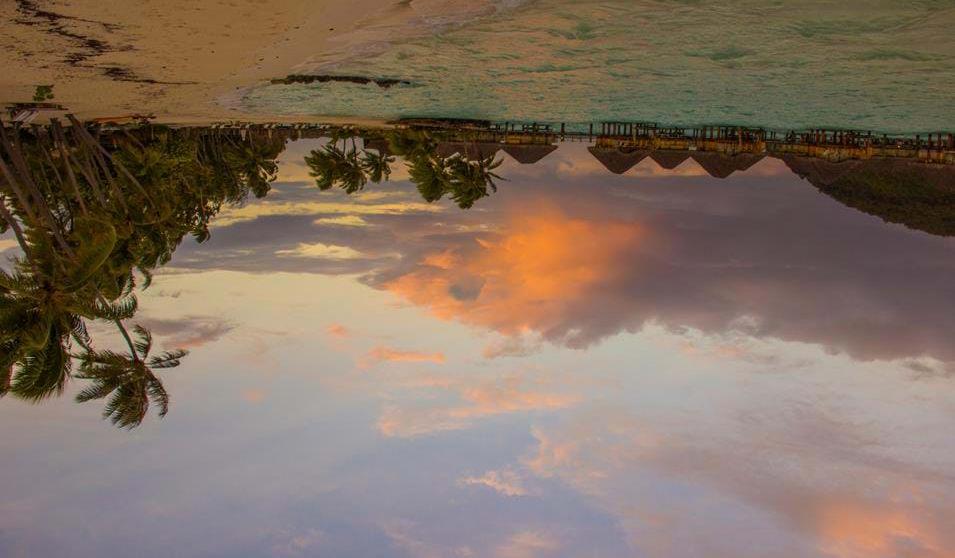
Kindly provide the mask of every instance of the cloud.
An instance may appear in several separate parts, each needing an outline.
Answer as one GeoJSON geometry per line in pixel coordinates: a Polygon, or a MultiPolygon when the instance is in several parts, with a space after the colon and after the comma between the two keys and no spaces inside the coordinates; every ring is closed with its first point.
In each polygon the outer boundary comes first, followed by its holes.
{"type": "MultiPolygon", "coordinates": [[[[489,229],[451,237],[429,251],[403,248],[399,266],[377,270],[369,283],[392,292],[437,316],[514,337],[530,331],[550,342],[579,349],[623,331],[638,331],[651,322],[673,329],[692,328],[711,335],[739,331],[749,336],[818,344],[864,361],[930,357],[944,363],[955,362],[955,348],[946,335],[955,328],[955,311],[942,301],[955,300],[955,246],[947,240],[905,230],[843,207],[791,177],[777,176],[766,189],[762,175],[718,182],[704,177],[702,185],[674,179],[665,184],[615,181],[620,186],[597,188],[572,182],[555,187],[522,182],[520,192],[508,191],[482,214],[489,229]]],[[[488,348],[490,356],[509,348],[521,352],[517,344],[488,348]]]]}
{"type": "Polygon", "coordinates": [[[338,323],[329,325],[326,329],[326,333],[334,338],[343,339],[347,338],[351,336],[351,331],[345,326],[338,323]]]}
{"type": "Polygon", "coordinates": [[[950,378],[955,377],[955,361],[946,363],[930,358],[922,358],[904,359],[901,364],[912,371],[914,378],[918,379],[941,378],[950,378]]]}
{"type": "Polygon", "coordinates": [[[413,522],[406,520],[391,520],[382,525],[382,530],[392,543],[413,558],[470,558],[476,555],[470,547],[463,545],[459,545],[451,547],[424,540],[417,532],[418,528],[413,522]]]}
{"type": "Polygon", "coordinates": [[[225,336],[235,329],[234,325],[222,318],[209,316],[187,316],[179,319],[138,318],[137,322],[154,334],[162,337],[166,346],[185,349],[195,349],[216,341],[225,336]]]}
{"type": "MultiPolygon", "coordinates": [[[[955,367],[955,347],[946,334],[955,329],[955,313],[946,301],[955,300],[955,248],[949,240],[912,232],[846,207],[821,194],[773,160],[764,160],[747,172],[723,181],[700,176],[617,176],[561,173],[558,166],[568,161],[587,165],[592,158],[583,146],[565,145],[531,171],[512,164],[509,184],[470,211],[458,211],[445,202],[423,205],[409,184],[375,185],[376,190],[350,198],[339,192],[320,193],[305,185],[277,184],[276,195],[242,209],[242,216],[257,219],[217,228],[209,244],[179,248],[176,264],[188,267],[362,275],[364,283],[390,291],[438,316],[512,337],[532,333],[551,343],[580,349],[622,332],[638,331],[651,322],[676,331],[689,328],[711,335],[740,331],[751,337],[817,344],[860,360],[936,359],[939,371],[955,367]],[[289,257],[308,244],[350,249],[345,252],[319,247],[315,257],[289,257]],[[361,219],[370,226],[344,226],[323,219],[361,219]]],[[[518,343],[495,342],[488,355],[522,354],[518,343]]]]}
{"type": "Polygon", "coordinates": [[[506,469],[499,471],[489,471],[479,477],[473,476],[465,477],[459,480],[459,483],[463,485],[475,485],[487,487],[502,495],[511,497],[528,495],[528,491],[523,485],[521,478],[512,470],[506,469]]]}
{"type": "Polygon", "coordinates": [[[840,558],[853,558],[914,556],[942,558],[949,555],[948,549],[941,547],[943,543],[934,531],[935,527],[923,523],[915,514],[897,507],[884,507],[856,501],[842,501],[836,500],[820,507],[817,511],[818,535],[823,551],[832,556],[840,558]]]}
{"type": "Polygon", "coordinates": [[[494,556],[498,558],[534,558],[551,555],[557,551],[560,547],[559,541],[551,535],[539,531],[527,530],[517,532],[495,550],[494,556]]]}
{"type": "Polygon", "coordinates": [[[369,224],[364,218],[358,215],[342,215],[342,216],[318,218],[312,222],[316,225],[332,225],[354,227],[359,227],[368,226],[369,224]]]}
{"type": "Polygon", "coordinates": [[[295,201],[270,201],[225,209],[214,220],[213,225],[216,229],[271,216],[314,216],[318,215],[347,216],[351,217],[373,215],[395,215],[411,213],[434,213],[441,210],[441,206],[431,205],[424,202],[407,202],[373,203],[361,205],[344,201],[295,201]]]}
{"type": "Polygon", "coordinates": [[[271,551],[273,556],[288,558],[302,558],[312,556],[320,555],[321,546],[327,535],[320,530],[314,529],[309,529],[299,533],[292,534],[287,532],[274,534],[272,538],[281,539],[273,544],[271,551]]]}
{"type": "Polygon", "coordinates": [[[255,388],[252,388],[243,390],[241,395],[243,400],[249,403],[256,404],[262,402],[266,396],[266,392],[264,390],[255,388]]]}
{"type": "Polygon", "coordinates": [[[947,557],[955,546],[955,533],[946,526],[953,489],[943,461],[903,453],[899,461],[883,456],[881,445],[892,441],[868,431],[869,425],[846,423],[819,404],[807,409],[776,404],[768,417],[755,418],[736,424],[729,433],[715,421],[696,422],[685,432],[662,420],[646,422],[624,411],[600,408],[548,430],[534,429],[537,444],[522,462],[534,474],[566,483],[592,503],[615,516],[636,554],[688,557],[703,554],[761,557],[770,545],[781,555],[848,558],[947,557]],[[727,533],[749,532],[745,545],[727,533]]]}
{"type": "Polygon", "coordinates": [[[421,266],[384,284],[383,287],[416,304],[428,307],[436,316],[488,327],[506,335],[514,335],[528,330],[537,331],[550,338],[564,338],[571,344],[579,334],[563,320],[572,306],[581,304],[595,292],[619,277],[625,255],[636,250],[645,237],[642,227],[634,223],[609,220],[593,221],[571,218],[555,208],[539,203],[534,215],[512,214],[501,235],[478,238],[473,244],[460,246],[457,252],[444,251],[426,256],[421,266]]]}
{"type": "Polygon", "coordinates": [[[503,357],[525,357],[533,355],[539,352],[542,348],[542,342],[539,337],[532,335],[516,335],[502,337],[491,342],[483,349],[482,354],[485,359],[493,359],[503,357]]]}
{"type": "Polygon", "coordinates": [[[370,350],[363,359],[363,363],[369,365],[381,362],[426,363],[443,364],[447,361],[444,354],[440,352],[429,353],[410,350],[404,350],[383,346],[377,346],[370,350]]]}
{"type": "Polygon", "coordinates": [[[289,256],[309,258],[339,260],[358,259],[362,257],[361,253],[351,248],[343,246],[332,245],[321,243],[301,243],[294,249],[275,251],[278,256],[289,256]]]}
{"type": "Polygon", "coordinates": [[[547,389],[547,385],[519,374],[492,380],[477,381],[466,379],[439,378],[440,382],[432,380],[425,385],[429,388],[433,387],[453,394],[456,400],[452,404],[400,405],[394,404],[384,409],[377,424],[379,432],[390,437],[415,437],[445,431],[458,430],[470,427],[477,421],[489,417],[515,413],[563,409],[574,405],[578,400],[578,396],[547,389]]]}

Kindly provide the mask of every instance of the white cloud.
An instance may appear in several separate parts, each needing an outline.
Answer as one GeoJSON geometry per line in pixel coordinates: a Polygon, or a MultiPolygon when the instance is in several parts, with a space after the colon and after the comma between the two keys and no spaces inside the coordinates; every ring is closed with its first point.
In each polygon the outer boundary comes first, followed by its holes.
{"type": "Polygon", "coordinates": [[[350,247],[326,244],[322,243],[300,243],[296,248],[288,250],[278,250],[275,255],[309,258],[341,260],[356,259],[363,257],[362,253],[357,251],[350,247]]]}
{"type": "Polygon", "coordinates": [[[368,226],[368,222],[363,219],[360,215],[341,215],[343,216],[327,217],[323,217],[315,220],[314,225],[330,225],[355,227],[368,226]]]}
{"type": "Polygon", "coordinates": [[[459,483],[463,485],[468,485],[485,486],[505,496],[524,496],[528,494],[527,490],[524,486],[522,480],[518,474],[511,470],[506,469],[499,471],[488,471],[484,475],[467,477],[460,479],[459,483]]]}

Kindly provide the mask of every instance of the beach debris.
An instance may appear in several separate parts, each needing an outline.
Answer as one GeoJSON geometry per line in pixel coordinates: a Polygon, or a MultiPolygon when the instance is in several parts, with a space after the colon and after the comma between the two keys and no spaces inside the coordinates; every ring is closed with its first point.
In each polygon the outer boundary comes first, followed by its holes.
{"type": "Polygon", "coordinates": [[[42,112],[54,112],[67,110],[62,105],[45,102],[25,102],[23,103],[14,103],[7,105],[7,109],[11,122],[15,124],[29,124],[35,120],[42,112]]]}
{"type": "Polygon", "coordinates": [[[335,75],[319,74],[321,75],[296,74],[292,74],[284,78],[276,78],[271,80],[271,84],[301,84],[335,82],[353,83],[362,85],[374,83],[379,87],[386,89],[398,85],[411,85],[411,81],[391,78],[374,78],[363,76],[335,75]]]}
{"type": "Polygon", "coordinates": [[[117,125],[133,123],[138,125],[147,124],[156,118],[155,114],[147,114],[135,113],[126,115],[92,118],[88,122],[90,123],[104,125],[117,125]]]}

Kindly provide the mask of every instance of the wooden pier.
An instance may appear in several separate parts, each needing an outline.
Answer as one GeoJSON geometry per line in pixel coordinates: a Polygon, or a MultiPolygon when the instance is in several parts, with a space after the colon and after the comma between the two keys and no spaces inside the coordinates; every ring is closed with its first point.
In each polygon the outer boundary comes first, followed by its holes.
{"type": "MultiPolygon", "coordinates": [[[[939,132],[906,136],[879,134],[869,131],[812,129],[783,132],[737,126],[718,125],[693,127],[663,126],[656,123],[611,121],[587,124],[586,131],[560,123],[525,123],[443,119],[410,119],[389,123],[396,128],[428,130],[446,137],[449,142],[530,146],[552,146],[564,142],[585,142],[602,151],[617,149],[623,153],[649,152],[653,159],[669,164],[702,152],[734,157],[741,155],[758,156],[806,156],[834,162],[883,158],[902,159],[935,164],[955,164],[955,133],[939,132]]],[[[231,125],[216,125],[222,128],[238,126],[245,129],[261,126],[295,131],[293,137],[317,137],[343,127],[325,124],[286,124],[256,125],[235,123],[231,125]]]]}

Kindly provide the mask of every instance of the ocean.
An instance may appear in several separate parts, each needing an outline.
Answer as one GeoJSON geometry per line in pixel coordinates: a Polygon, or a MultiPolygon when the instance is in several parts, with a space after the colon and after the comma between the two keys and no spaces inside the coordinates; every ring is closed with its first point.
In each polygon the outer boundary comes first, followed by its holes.
{"type": "Polygon", "coordinates": [[[429,116],[578,124],[608,120],[657,122],[673,125],[733,124],[784,130],[819,127],[914,133],[955,129],[955,2],[926,0],[905,2],[764,1],[650,0],[541,0],[532,2],[439,3],[399,2],[341,37],[337,48],[303,64],[300,72],[397,78],[411,83],[382,90],[378,86],[337,83],[256,86],[244,92],[239,103],[256,112],[285,115],[393,118],[429,116]]]}

